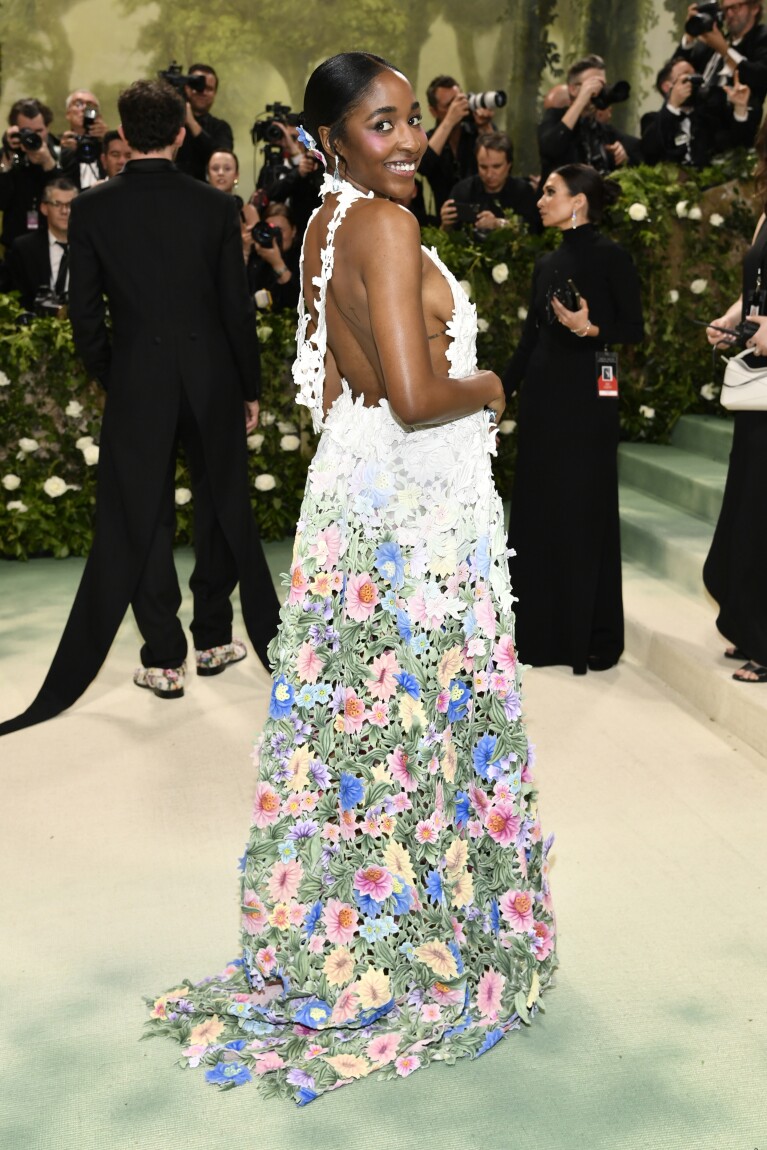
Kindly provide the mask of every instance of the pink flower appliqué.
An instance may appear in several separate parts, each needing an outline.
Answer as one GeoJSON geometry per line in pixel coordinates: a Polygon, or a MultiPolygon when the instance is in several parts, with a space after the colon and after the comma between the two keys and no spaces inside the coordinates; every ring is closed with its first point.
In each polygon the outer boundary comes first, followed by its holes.
{"type": "Polygon", "coordinates": [[[408,756],[401,746],[397,746],[394,751],[387,756],[387,762],[392,775],[406,791],[413,791],[417,789],[417,783],[413,776],[408,769],[408,756]]]}
{"type": "Polygon", "coordinates": [[[263,1075],[269,1072],[282,1068],[286,1065],[283,1059],[273,1050],[256,1058],[255,1063],[255,1070],[258,1075],[263,1075]]]}
{"type": "Polygon", "coordinates": [[[554,945],[554,937],[553,933],[545,923],[536,920],[533,925],[533,949],[537,959],[541,961],[547,957],[552,950],[554,945]]]}
{"type": "Polygon", "coordinates": [[[331,524],[330,526],[318,532],[316,540],[310,547],[310,553],[317,559],[318,567],[335,567],[340,554],[341,540],[340,530],[337,524],[331,524]]]}
{"type": "Polygon", "coordinates": [[[291,583],[288,601],[289,605],[295,605],[302,602],[308,588],[308,581],[304,575],[300,565],[295,565],[291,572],[291,583]]]}
{"type": "Polygon", "coordinates": [[[309,642],[304,642],[299,649],[296,662],[296,671],[299,678],[302,682],[315,683],[325,664],[309,642]]]}
{"type": "Polygon", "coordinates": [[[491,968],[485,971],[479,981],[477,993],[477,1004],[481,1015],[494,1021],[498,1016],[505,979],[499,972],[491,968]]]}
{"type": "Polygon", "coordinates": [[[368,895],[375,900],[381,902],[391,895],[393,888],[393,878],[389,871],[382,867],[373,865],[358,870],[354,876],[353,887],[363,895],[368,895]]]}
{"type": "Polygon", "coordinates": [[[335,899],[330,899],[323,913],[327,937],[332,943],[344,945],[351,941],[358,926],[358,916],[356,910],[350,905],[335,899]]]}
{"type": "Polygon", "coordinates": [[[392,650],[385,650],[382,654],[374,658],[372,664],[372,678],[367,680],[366,684],[371,695],[379,700],[386,701],[396,692],[397,684],[394,676],[400,671],[395,654],[392,650]]]}
{"type": "Polygon", "coordinates": [[[500,637],[495,645],[493,652],[493,659],[497,668],[502,672],[506,672],[513,675],[516,667],[516,653],[512,637],[507,634],[500,637]]]}
{"type": "Polygon", "coordinates": [[[381,728],[387,726],[390,720],[388,709],[388,704],[380,701],[376,701],[371,708],[368,718],[371,725],[381,728]]]}
{"type": "Polygon", "coordinates": [[[346,585],[345,604],[346,614],[355,621],[363,622],[369,619],[374,612],[379,599],[378,590],[371,576],[364,572],[358,575],[349,576],[346,585]]]}
{"type": "Polygon", "coordinates": [[[368,1045],[365,1050],[367,1057],[374,1063],[380,1066],[390,1063],[394,1059],[400,1039],[399,1035],[392,1033],[388,1033],[379,1036],[373,1039],[368,1045]]]}
{"type": "Polygon", "coordinates": [[[534,924],[533,912],[533,902],[531,894],[526,891],[519,891],[509,890],[502,895],[499,903],[502,914],[509,923],[515,933],[526,933],[534,924]]]}
{"type": "Polygon", "coordinates": [[[252,821],[259,830],[276,821],[280,816],[280,797],[267,782],[259,782],[256,787],[252,815],[252,821]]]}
{"type": "Polygon", "coordinates": [[[396,1070],[398,1075],[404,1077],[408,1076],[421,1066],[420,1059],[415,1055],[403,1055],[396,1059],[395,1064],[396,1070]]]}
{"type": "Polygon", "coordinates": [[[303,868],[300,862],[293,860],[287,862],[277,862],[274,867],[268,883],[269,892],[274,901],[289,901],[296,896],[300,883],[303,877],[303,868]]]}
{"type": "Polygon", "coordinates": [[[475,603],[474,611],[477,624],[488,637],[494,639],[496,634],[496,614],[490,596],[486,596],[475,603]]]}
{"type": "Polygon", "coordinates": [[[347,734],[359,732],[366,717],[365,706],[364,701],[357,696],[353,688],[348,687],[345,692],[344,715],[344,732],[347,734]]]}
{"type": "Polygon", "coordinates": [[[489,835],[503,847],[509,846],[515,839],[519,831],[520,825],[519,817],[515,815],[512,803],[506,801],[502,801],[493,806],[486,814],[484,818],[484,823],[489,835]]]}

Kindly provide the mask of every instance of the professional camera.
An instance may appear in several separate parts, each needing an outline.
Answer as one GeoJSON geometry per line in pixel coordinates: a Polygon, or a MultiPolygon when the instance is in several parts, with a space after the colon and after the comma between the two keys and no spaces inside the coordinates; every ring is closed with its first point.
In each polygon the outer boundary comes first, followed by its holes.
{"type": "Polygon", "coordinates": [[[83,114],[83,125],[84,135],[77,135],[77,147],[76,152],[78,161],[87,164],[92,164],[98,161],[101,153],[101,141],[89,135],[98,117],[98,110],[94,108],[86,108],[83,114]]]}
{"type": "Polygon", "coordinates": [[[251,137],[254,145],[259,141],[264,141],[270,143],[281,143],[284,137],[279,125],[283,125],[295,127],[299,124],[300,116],[291,112],[290,106],[277,102],[266,105],[265,119],[257,118],[251,130],[251,137]]]}
{"type": "Polygon", "coordinates": [[[505,106],[507,102],[507,94],[502,90],[492,91],[493,90],[480,93],[471,93],[467,94],[468,103],[471,111],[475,111],[478,109],[499,108],[505,106]]]}
{"type": "Polygon", "coordinates": [[[713,30],[715,26],[721,29],[723,25],[722,13],[716,0],[705,0],[697,5],[697,10],[687,21],[684,26],[685,33],[692,37],[698,37],[713,30]]]}
{"type": "Polygon", "coordinates": [[[687,100],[687,106],[691,106],[695,104],[700,94],[705,79],[702,75],[695,73],[684,77],[690,82],[690,91],[687,100]]]}
{"type": "Polygon", "coordinates": [[[464,223],[474,223],[480,212],[481,208],[480,204],[463,202],[457,201],[455,204],[457,222],[464,223]]]}
{"type": "Polygon", "coordinates": [[[158,72],[160,78],[164,80],[180,91],[187,87],[197,92],[204,92],[206,85],[206,78],[204,74],[188,75],[183,74],[181,65],[177,64],[174,59],[165,71],[158,72]]]}
{"type": "Polygon", "coordinates": [[[281,250],[282,236],[281,230],[265,221],[261,221],[252,227],[251,234],[255,243],[264,248],[272,248],[276,244],[281,250]]]}
{"type": "Polygon", "coordinates": [[[630,84],[626,81],[617,81],[609,86],[605,85],[592,99],[592,103],[594,107],[600,110],[604,110],[612,105],[624,102],[629,98],[631,90],[630,84]]]}
{"type": "Polygon", "coordinates": [[[41,288],[37,293],[34,300],[33,311],[35,316],[42,317],[62,317],[65,315],[66,299],[61,297],[51,288],[41,288]]]}
{"type": "Polygon", "coordinates": [[[19,134],[21,147],[28,151],[38,151],[43,145],[43,139],[39,133],[29,128],[19,128],[19,134]]]}

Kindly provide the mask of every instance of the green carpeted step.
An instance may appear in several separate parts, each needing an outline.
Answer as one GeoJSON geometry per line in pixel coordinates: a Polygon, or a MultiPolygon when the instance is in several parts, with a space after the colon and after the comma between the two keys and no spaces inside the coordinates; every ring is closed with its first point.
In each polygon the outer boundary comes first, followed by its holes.
{"type": "Polygon", "coordinates": [[[678,588],[696,596],[705,596],[701,572],[710,544],[713,530],[710,524],[630,487],[622,486],[620,490],[621,542],[623,559],[639,565],[656,576],[667,580],[678,588]]]}
{"type": "Polygon", "coordinates": [[[715,416],[699,415],[691,415],[680,418],[671,436],[671,445],[678,448],[727,464],[732,446],[733,422],[731,418],[719,418],[715,416]]]}
{"type": "Polygon", "coordinates": [[[623,443],[618,450],[620,485],[628,485],[715,525],[720,510],[727,469],[726,464],[700,456],[670,445],[623,443]]]}

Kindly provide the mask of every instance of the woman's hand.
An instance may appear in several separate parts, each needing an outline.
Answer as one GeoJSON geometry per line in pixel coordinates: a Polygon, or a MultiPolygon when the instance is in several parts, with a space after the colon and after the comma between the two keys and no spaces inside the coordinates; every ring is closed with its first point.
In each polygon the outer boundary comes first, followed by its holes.
{"type": "Polygon", "coordinates": [[[739,301],[722,316],[711,321],[711,326],[706,327],[705,332],[708,343],[712,346],[716,346],[720,344],[732,344],[736,338],[715,328],[733,328],[740,321],[741,307],[739,301]]]}
{"type": "Polygon", "coordinates": [[[751,336],[747,342],[747,347],[753,349],[753,354],[757,356],[767,356],[767,316],[749,316],[749,321],[757,324],[759,330],[751,336]]]}
{"type": "Polygon", "coordinates": [[[599,328],[589,318],[589,308],[587,300],[582,297],[580,308],[576,311],[569,311],[556,296],[552,296],[551,301],[552,308],[560,323],[574,334],[583,337],[587,335],[593,337],[599,335],[599,328]]]}

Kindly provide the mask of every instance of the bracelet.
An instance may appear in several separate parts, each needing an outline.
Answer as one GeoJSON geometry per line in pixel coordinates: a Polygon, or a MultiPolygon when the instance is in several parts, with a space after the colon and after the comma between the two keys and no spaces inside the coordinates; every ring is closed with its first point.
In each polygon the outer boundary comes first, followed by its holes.
{"type": "Polygon", "coordinates": [[[274,268],[274,274],[278,280],[282,278],[289,270],[286,265],[283,264],[281,268],[278,269],[274,268]]]}
{"type": "Polygon", "coordinates": [[[574,334],[580,338],[582,338],[586,336],[591,328],[592,324],[591,326],[590,320],[582,331],[573,332],[574,334]]]}

